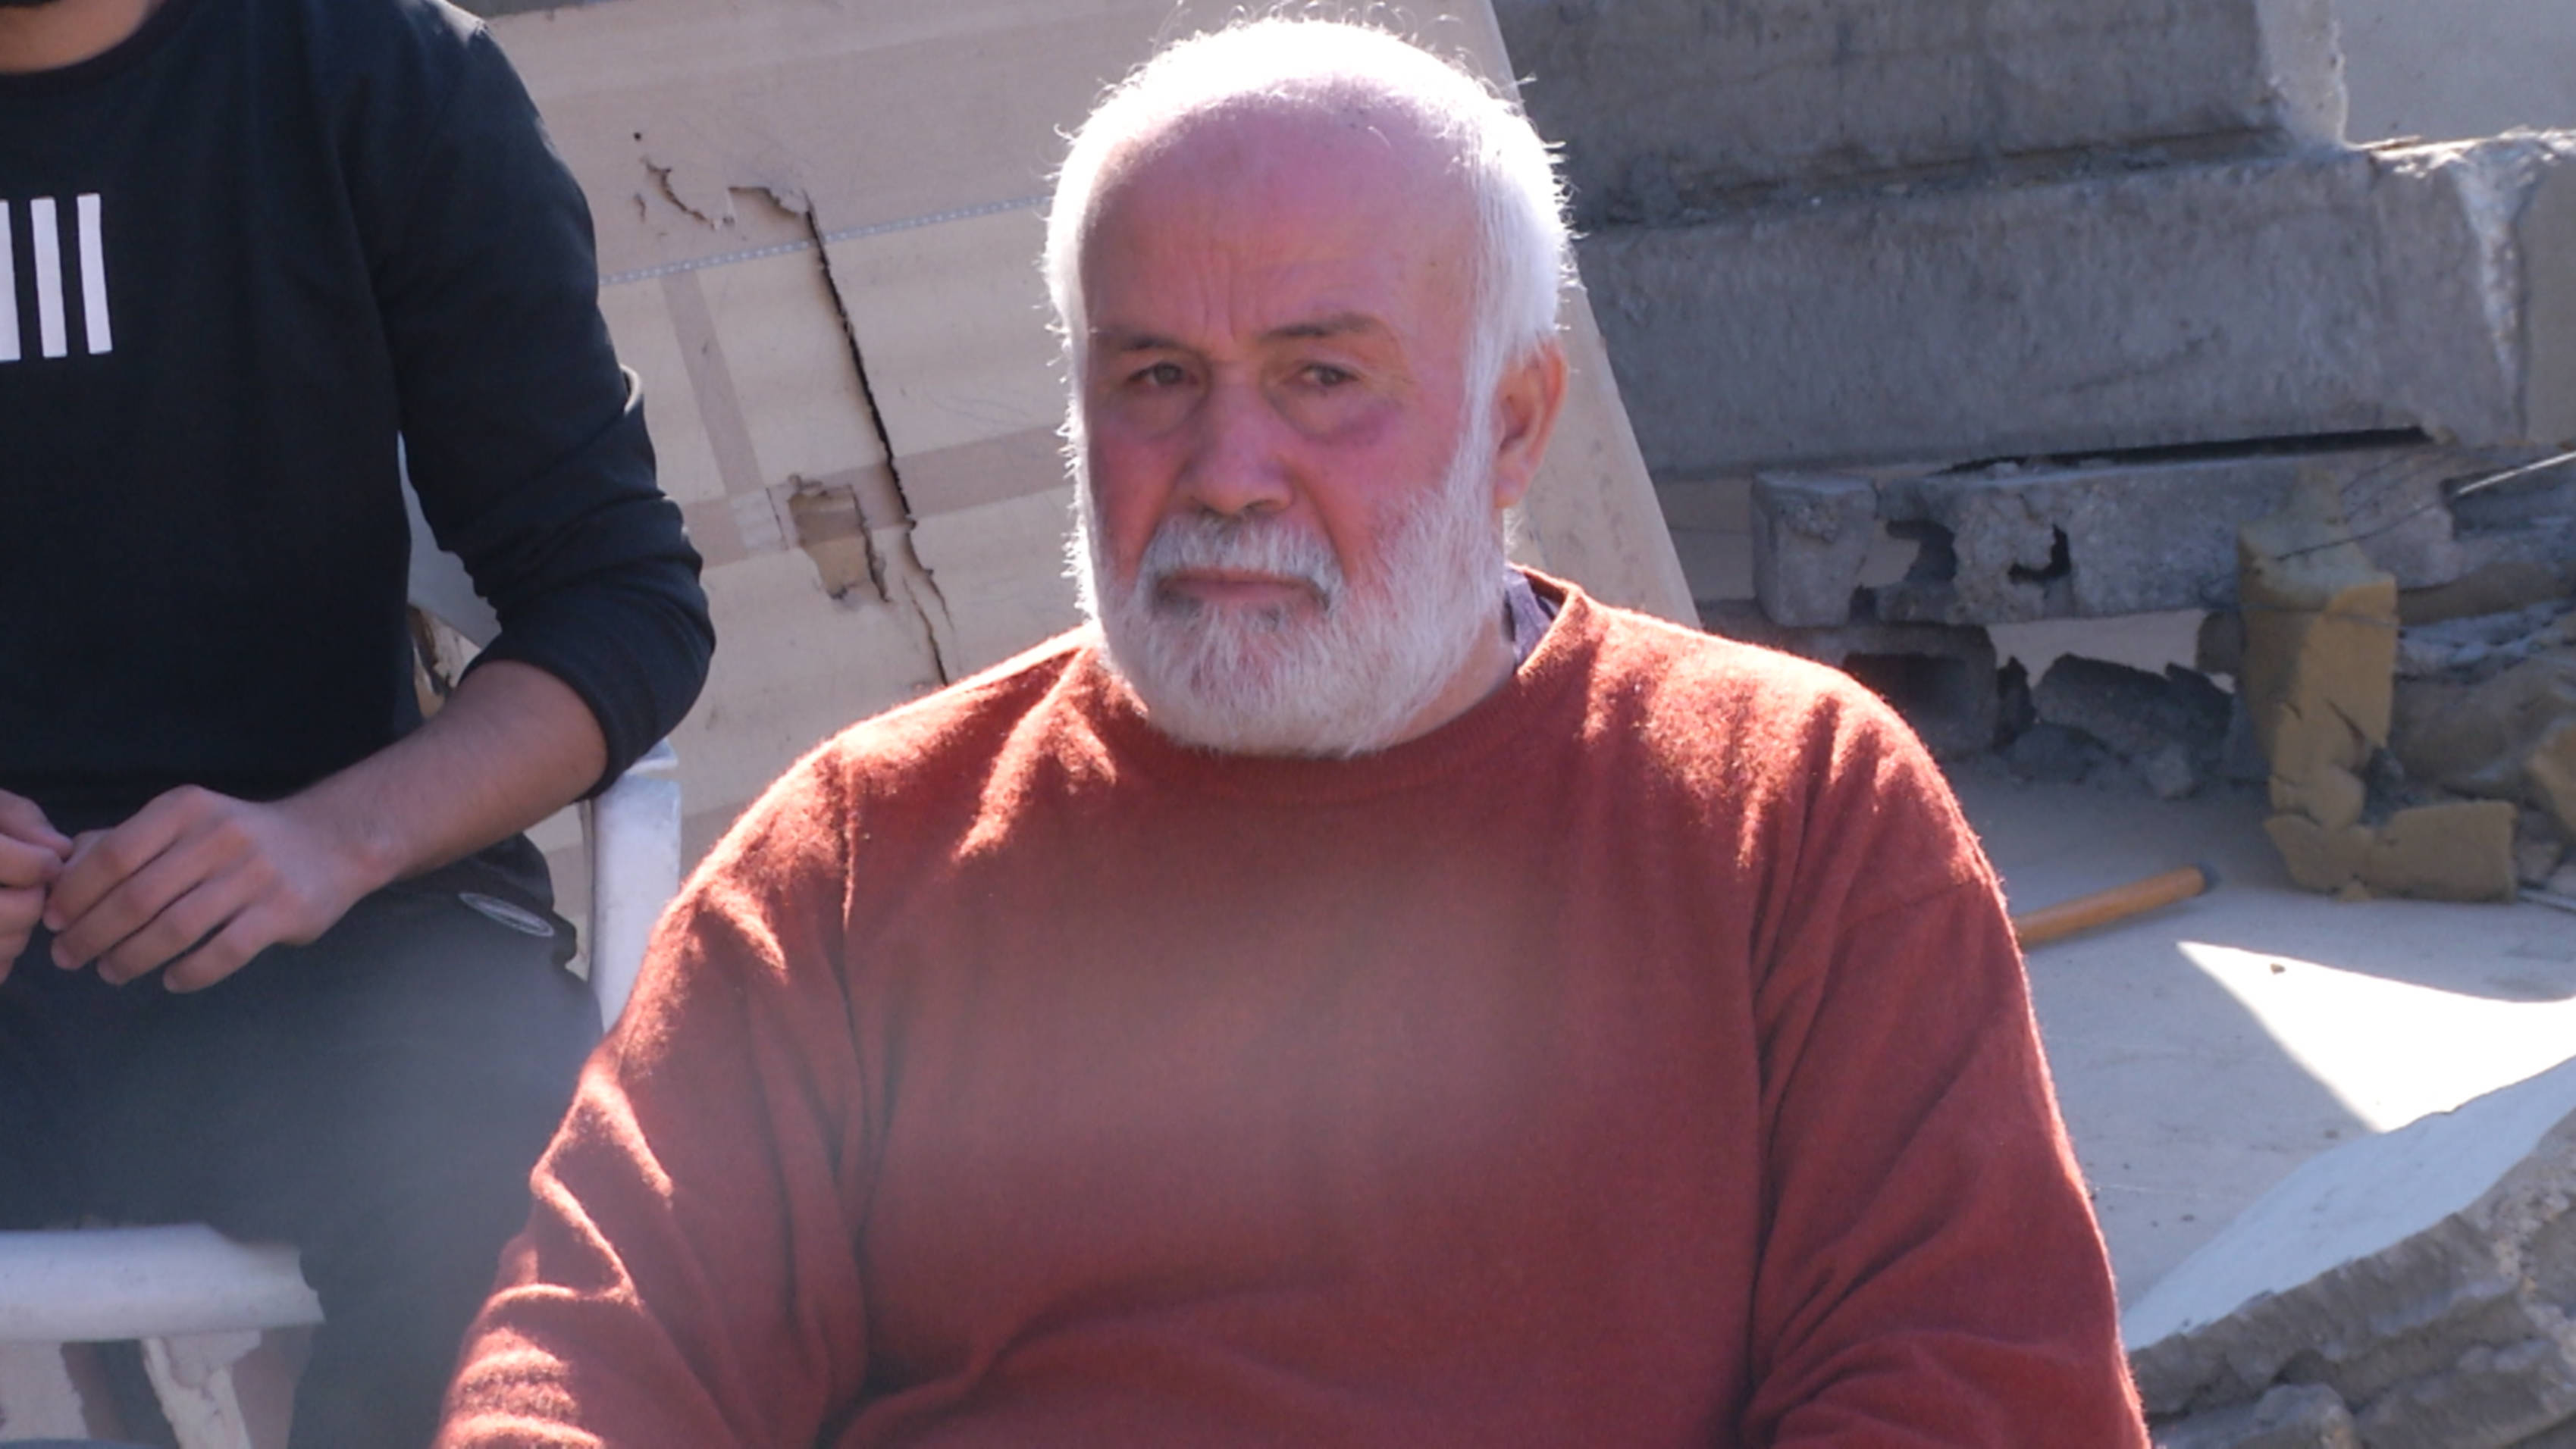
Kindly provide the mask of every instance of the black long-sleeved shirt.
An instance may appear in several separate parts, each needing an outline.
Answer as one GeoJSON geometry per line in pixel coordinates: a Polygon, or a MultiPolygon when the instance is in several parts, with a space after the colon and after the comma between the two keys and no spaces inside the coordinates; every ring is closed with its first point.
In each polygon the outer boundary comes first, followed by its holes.
{"type": "Polygon", "coordinates": [[[436,0],[166,0],[130,40],[79,66],[0,80],[0,786],[33,797],[66,830],[107,823],[184,781],[255,798],[279,797],[376,751],[418,724],[404,619],[407,536],[397,477],[397,434],[434,533],[462,558],[504,625],[485,657],[530,662],[569,683],[600,721],[613,774],[675,725],[702,685],[713,634],[677,509],[656,490],[646,432],[597,310],[591,219],[521,86],[480,22],[436,0]]]}

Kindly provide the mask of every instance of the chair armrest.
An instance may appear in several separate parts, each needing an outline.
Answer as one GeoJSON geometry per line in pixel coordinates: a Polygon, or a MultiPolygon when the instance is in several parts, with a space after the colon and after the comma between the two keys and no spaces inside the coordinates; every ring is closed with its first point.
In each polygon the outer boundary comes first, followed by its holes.
{"type": "Polygon", "coordinates": [[[200,1224],[0,1233],[0,1342],[95,1342],[286,1327],[320,1323],[321,1307],[299,1272],[296,1250],[282,1245],[237,1243],[200,1224]]]}
{"type": "Polygon", "coordinates": [[[590,979],[604,1028],[613,1026],[636,980],[653,926],[680,885],[682,793],[676,777],[677,757],[666,740],[658,743],[584,809],[591,868],[589,943],[590,979]]]}

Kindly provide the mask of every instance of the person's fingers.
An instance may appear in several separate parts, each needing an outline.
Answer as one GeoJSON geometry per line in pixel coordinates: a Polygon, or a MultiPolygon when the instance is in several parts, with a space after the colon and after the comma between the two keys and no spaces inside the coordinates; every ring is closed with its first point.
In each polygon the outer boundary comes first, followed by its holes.
{"type": "Polygon", "coordinates": [[[194,818],[192,810],[170,805],[173,795],[164,794],[121,825],[103,832],[86,832],[75,841],[61,878],[54,884],[45,919],[48,927],[59,933],[68,929],[120,885],[167,850],[194,818]]]}
{"type": "Polygon", "coordinates": [[[64,868],[63,855],[50,847],[13,836],[0,834],[0,888],[44,887],[58,878],[64,868]]]}
{"type": "MultiPolygon", "coordinates": [[[[96,968],[102,979],[118,986],[152,972],[217,933],[256,900],[255,882],[247,872],[235,871],[191,883],[127,934],[95,955],[96,968]]],[[[116,904],[114,896],[100,908],[105,911],[116,904]]]]}
{"type": "Polygon", "coordinates": [[[286,913],[264,899],[239,912],[209,939],[165,970],[161,981],[167,990],[184,993],[205,989],[223,981],[259,953],[289,937],[290,925],[286,913]]]}
{"type": "Polygon", "coordinates": [[[68,853],[71,841],[54,828],[41,809],[33,801],[6,791],[0,791],[0,834],[37,846],[60,856],[68,853]]]}
{"type": "MultiPolygon", "coordinates": [[[[52,952],[56,964],[70,969],[102,959],[150,926],[173,903],[207,883],[239,871],[249,876],[236,884],[232,908],[262,887],[264,874],[255,866],[246,867],[247,843],[232,832],[203,828],[166,843],[166,847],[147,857],[141,852],[154,838],[146,832],[134,837],[143,844],[129,846],[122,827],[67,869],[55,887],[46,918],[58,935],[52,952]],[[119,878],[107,890],[76,910],[67,908],[65,899],[84,869],[113,870],[119,878]]],[[[160,964],[196,938],[177,941],[161,957],[140,964],[129,953],[112,979],[127,979],[160,964]]]]}

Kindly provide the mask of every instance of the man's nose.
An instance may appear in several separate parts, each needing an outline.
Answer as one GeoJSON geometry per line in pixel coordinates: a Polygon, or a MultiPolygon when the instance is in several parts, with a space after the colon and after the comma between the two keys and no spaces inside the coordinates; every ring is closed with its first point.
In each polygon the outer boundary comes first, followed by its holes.
{"type": "Polygon", "coordinates": [[[1242,382],[1224,382],[1210,389],[1193,419],[1192,447],[1180,483],[1187,498],[1206,511],[1228,517],[1285,510],[1293,502],[1293,487],[1285,450],[1286,428],[1258,387],[1242,382]]]}

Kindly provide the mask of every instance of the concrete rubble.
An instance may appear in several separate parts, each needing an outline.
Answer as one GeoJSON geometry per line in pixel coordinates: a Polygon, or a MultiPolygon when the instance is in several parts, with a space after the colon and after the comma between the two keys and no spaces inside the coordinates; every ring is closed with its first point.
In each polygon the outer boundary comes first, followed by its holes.
{"type": "Polygon", "coordinates": [[[2576,1062],[2382,1136],[2365,1138],[2311,1159],[2131,1306],[2122,1323],[2140,1390],[2163,1449],[2263,1449],[2349,1445],[2383,1449],[2539,1449],[2576,1440],[2576,1062]]]}
{"type": "Polygon", "coordinates": [[[1907,578],[1868,591],[1877,618],[1893,622],[1983,624],[2232,607],[2236,602],[2236,532],[2240,526],[2278,510],[2302,484],[2334,491],[2366,557],[2412,591],[2450,583],[2518,551],[2523,532],[2461,534],[2443,497],[2442,484],[2490,466],[2489,456],[2460,450],[2383,447],[2259,451],[2177,459],[2028,465],[2010,462],[1924,474],[1763,473],[1751,487],[1756,592],[1776,622],[1809,627],[1844,623],[1880,527],[1921,544],[1907,578]]]}
{"type": "Polygon", "coordinates": [[[2116,663],[2067,654],[2051,664],[2033,693],[2035,724],[2007,747],[2006,765],[2031,778],[2049,778],[2047,770],[2031,768],[2036,756],[2063,751],[2060,736],[2071,736],[2121,763],[2160,800],[2189,796],[2221,773],[2232,703],[2230,696],[2199,672],[2173,665],[2162,675],[2116,663]]]}

